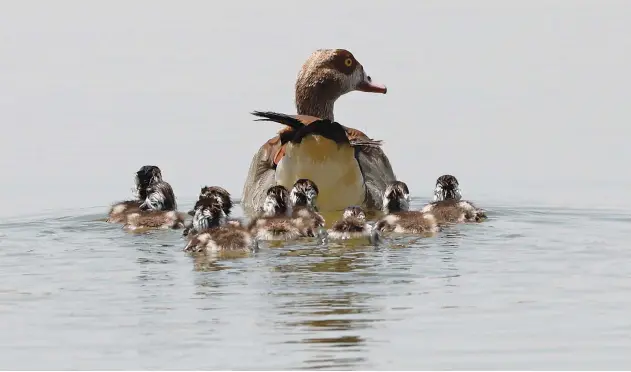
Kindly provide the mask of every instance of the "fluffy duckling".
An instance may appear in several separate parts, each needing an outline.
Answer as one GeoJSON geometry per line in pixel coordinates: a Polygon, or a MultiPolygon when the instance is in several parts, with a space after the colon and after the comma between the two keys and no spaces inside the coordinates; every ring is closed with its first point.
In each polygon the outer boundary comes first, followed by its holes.
{"type": "MultiPolygon", "coordinates": [[[[198,204],[204,199],[213,198],[219,202],[227,219],[226,223],[237,226],[241,226],[242,225],[241,221],[234,219],[229,219],[228,216],[230,215],[233,204],[231,200],[231,196],[228,191],[221,187],[217,186],[205,186],[201,188],[198,200],[193,209],[188,212],[188,214],[194,217],[198,208],[198,204]]],[[[195,217],[193,221],[187,225],[182,234],[184,237],[197,232],[201,230],[195,228],[195,217]]]]}
{"type": "Polygon", "coordinates": [[[293,240],[302,237],[308,236],[308,232],[302,229],[298,223],[297,219],[292,218],[292,208],[289,199],[289,192],[284,186],[276,185],[269,188],[263,206],[263,210],[260,217],[253,218],[248,225],[248,230],[259,240],[293,240]]]}
{"type": "Polygon", "coordinates": [[[126,217],[126,222],[124,226],[125,230],[151,229],[158,228],[183,228],[185,215],[177,211],[177,206],[174,194],[169,183],[162,181],[147,187],[147,196],[144,202],[138,207],[139,211],[130,213],[126,217]]]}
{"type": "Polygon", "coordinates": [[[371,243],[375,244],[380,240],[378,232],[371,227],[366,221],[366,215],[363,209],[359,206],[350,206],[344,209],[342,219],[335,222],[331,228],[327,231],[328,239],[335,240],[344,240],[353,239],[368,238],[371,243]]]}
{"type": "Polygon", "coordinates": [[[437,179],[434,194],[434,201],[423,207],[421,211],[426,213],[430,213],[435,216],[439,224],[469,222],[479,222],[487,218],[484,210],[478,208],[472,203],[468,201],[462,200],[461,191],[458,180],[453,175],[442,175],[437,179]]]}
{"type": "Polygon", "coordinates": [[[434,191],[434,201],[449,200],[454,200],[459,201],[462,197],[462,193],[459,184],[458,180],[452,175],[447,174],[441,176],[437,179],[434,191]]]}
{"type": "Polygon", "coordinates": [[[289,197],[293,209],[292,216],[299,228],[305,231],[308,236],[314,237],[318,235],[317,231],[325,226],[325,218],[317,211],[316,200],[319,192],[316,184],[312,181],[308,179],[298,179],[293,186],[289,197]]]}
{"type": "MultiPolygon", "coordinates": [[[[222,205],[222,208],[227,217],[229,217],[233,206],[230,193],[225,189],[219,186],[203,186],[200,191],[199,195],[198,200],[205,198],[212,197],[218,198],[222,205]]],[[[195,208],[194,208],[187,213],[192,217],[195,213],[195,208]]]]}
{"type": "Polygon", "coordinates": [[[375,230],[382,232],[407,233],[412,234],[433,233],[439,231],[438,223],[434,215],[417,211],[409,211],[410,200],[408,187],[403,181],[395,181],[388,185],[384,193],[383,200],[383,211],[386,215],[375,224],[375,230]]]}
{"type": "Polygon", "coordinates": [[[140,206],[145,200],[147,196],[147,188],[152,185],[162,181],[162,175],[159,167],[151,165],[144,165],[135,174],[135,180],[134,195],[137,199],[124,201],[112,205],[108,213],[108,218],[107,222],[112,223],[121,223],[125,222],[127,214],[134,212],[138,212],[140,206]]]}
{"type": "Polygon", "coordinates": [[[196,233],[190,235],[190,238],[184,250],[188,252],[205,252],[209,253],[230,251],[231,252],[249,252],[258,250],[258,242],[244,227],[226,224],[227,217],[223,209],[222,203],[218,200],[214,198],[202,198],[196,203],[193,224],[196,233]]]}

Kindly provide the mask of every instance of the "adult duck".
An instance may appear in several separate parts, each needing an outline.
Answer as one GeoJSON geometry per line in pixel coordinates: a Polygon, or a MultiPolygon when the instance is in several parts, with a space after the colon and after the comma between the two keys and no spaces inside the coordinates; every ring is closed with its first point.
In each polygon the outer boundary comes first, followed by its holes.
{"type": "MultiPolygon", "coordinates": [[[[282,133],[294,129],[286,128],[262,145],[252,159],[242,194],[242,204],[246,214],[254,214],[261,210],[268,190],[272,185],[280,184],[289,189],[298,179],[305,178],[313,180],[320,188],[318,206],[321,211],[339,211],[352,204],[362,205],[369,209],[381,209],[382,197],[387,185],[396,179],[388,158],[379,146],[365,146],[361,144],[374,142],[362,132],[353,128],[342,126],[349,142],[355,146],[338,146],[339,141],[332,141],[313,134],[299,143],[290,143],[281,141],[282,133]],[[343,182],[330,182],[330,174],[349,177],[343,182]]],[[[298,115],[334,122],[333,108],[337,99],[346,93],[357,91],[386,94],[387,90],[385,86],[374,82],[354,56],[346,49],[322,49],[314,52],[303,65],[298,75],[295,87],[295,102],[298,115]]],[[[321,120],[309,119],[301,121],[307,125],[315,121],[322,124],[321,120]]]]}

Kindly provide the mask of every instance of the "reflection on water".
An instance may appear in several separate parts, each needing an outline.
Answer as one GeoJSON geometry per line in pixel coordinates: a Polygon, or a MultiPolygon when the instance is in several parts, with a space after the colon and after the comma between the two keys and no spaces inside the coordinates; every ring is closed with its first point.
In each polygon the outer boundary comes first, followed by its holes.
{"type": "MultiPolygon", "coordinates": [[[[530,210],[516,206],[494,209],[485,223],[453,226],[431,237],[389,236],[377,248],[361,241],[323,242],[311,238],[297,242],[265,242],[257,254],[219,255],[189,254],[182,251],[185,241],[178,231],[156,231],[131,235],[118,226],[101,222],[103,210],[87,215],[68,215],[10,221],[0,226],[0,315],[1,365],[14,369],[412,369],[611,369],[631,366],[628,306],[628,287],[631,229],[624,223],[630,216],[619,212],[559,210],[530,210]]],[[[327,216],[327,224],[340,216],[327,216]]]]}

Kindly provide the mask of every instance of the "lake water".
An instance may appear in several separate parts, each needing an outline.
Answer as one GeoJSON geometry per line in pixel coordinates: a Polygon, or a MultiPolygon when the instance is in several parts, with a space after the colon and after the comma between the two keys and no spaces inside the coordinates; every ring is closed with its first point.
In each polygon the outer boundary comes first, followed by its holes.
{"type": "MultiPolygon", "coordinates": [[[[4,369],[486,369],[622,369],[631,367],[630,265],[631,213],[613,210],[536,208],[476,199],[476,203],[489,210],[489,220],[481,224],[458,225],[430,238],[398,238],[377,248],[366,246],[321,246],[313,242],[265,248],[251,257],[214,260],[195,258],[181,251],[185,244],[180,231],[158,231],[141,235],[126,234],[119,225],[103,223],[107,206],[4,219],[0,225],[0,366],[4,369]]],[[[415,199],[413,206],[419,209],[427,200],[415,199]]],[[[235,216],[243,215],[239,206],[235,207],[235,216]]],[[[182,211],[193,203],[181,202],[182,211]]]]}

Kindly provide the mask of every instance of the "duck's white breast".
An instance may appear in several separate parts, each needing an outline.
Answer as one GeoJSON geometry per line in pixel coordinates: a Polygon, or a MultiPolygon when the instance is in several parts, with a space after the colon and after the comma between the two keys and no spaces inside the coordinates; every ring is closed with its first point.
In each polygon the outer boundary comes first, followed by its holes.
{"type": "Polygon", "coordinates": [[[365,192],[364,179],[355,156],[353,147],[345,144],[340,146],[333,141],[316,135],[304,138],[300,144],[288,143],[283,157],[276,168],[276,182],[290,190],[297,179],[306,178],[312,180],[318,186],[319,192],[317,203],[320,210],[329,211],[336,211],[341,210],[351,205],[362,205],[365,199],[365,192]]]}

